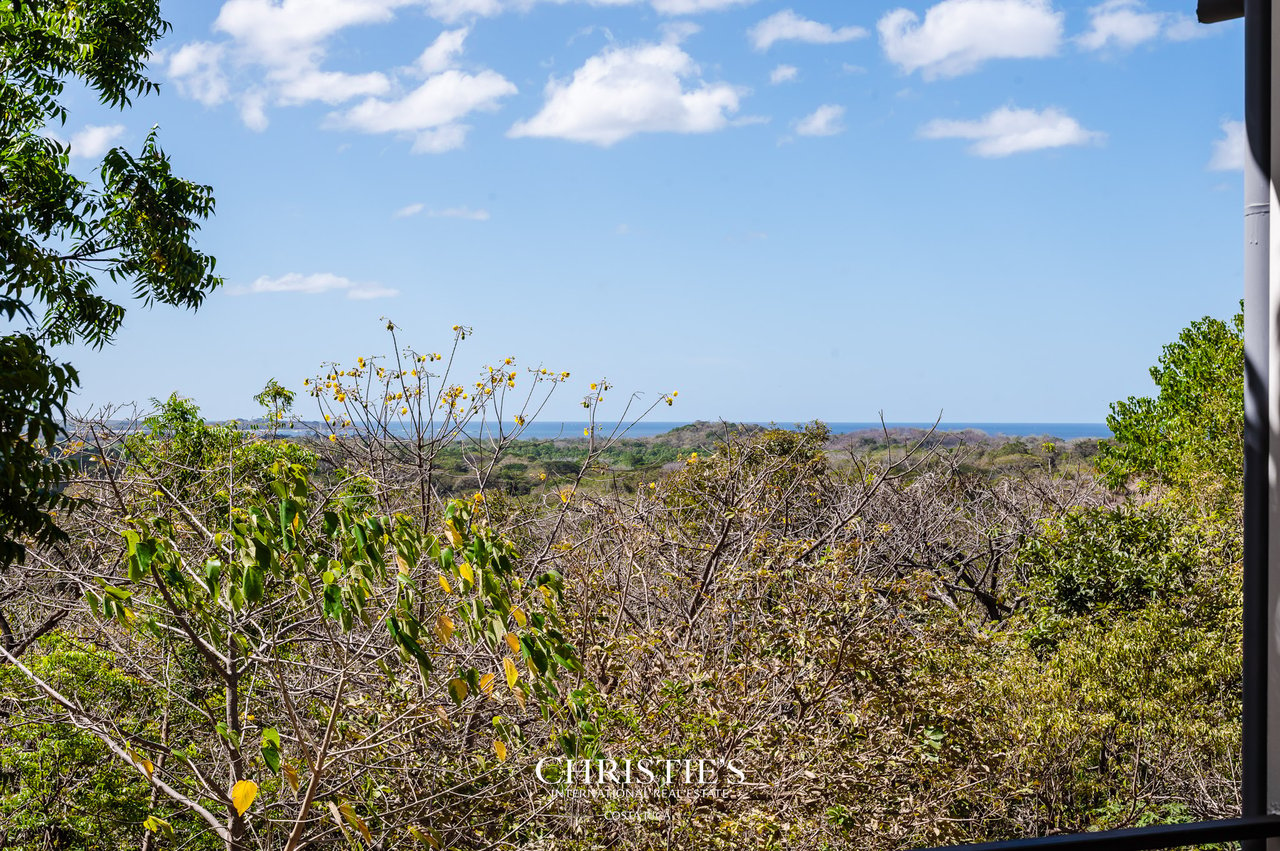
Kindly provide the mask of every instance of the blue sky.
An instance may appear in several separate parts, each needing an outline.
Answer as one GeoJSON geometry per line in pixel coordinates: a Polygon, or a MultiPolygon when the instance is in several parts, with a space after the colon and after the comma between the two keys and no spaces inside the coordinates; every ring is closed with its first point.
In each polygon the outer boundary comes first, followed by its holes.
{"type": "Polygon", "coordinates": [[[1151,390],[1147,368],[1190,319],[1233,313],[1241,292],[1242,23],[1195,25],[1194,5],[1114,0],[1095,5],[1029,0],[856,3],[749,0],[234,0],[164,4],[173,29],[150,62],[163,91],[119,114],[73,93],[66,127],[75,169],[88,176],[107,145],[137,148],[153,123],[179,174],[214,186],[219,206],[199,238],[228,282],[197,313],[135,307],[111,349],[68,352],[83,374],[76,408],[183,393],[215,418],[252,415],[252,397],[271,376],[296,389],[325,362],[389,352],[383,315],[423,352],[446,348],[457,322],[475,329],[463,345],[464,373],[501,358],[573,373],[543,417],[577,419],[587,383],[605,375],[617,389],[604,410],[616,414],[628,393],[681,393],[660,419],[871,420],[881,409],[890,420],[1102,421],[1110,401],[1151,390]]]}

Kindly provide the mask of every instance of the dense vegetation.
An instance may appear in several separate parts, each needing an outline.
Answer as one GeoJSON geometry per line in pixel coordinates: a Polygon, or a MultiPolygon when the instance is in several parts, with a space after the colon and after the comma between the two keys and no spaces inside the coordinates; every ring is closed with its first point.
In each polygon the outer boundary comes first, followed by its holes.
{"type": "MultiPolygon", "coordinates": [[[[273,381],[258,398],[266,413],[257,429],[204,422],[193,402],[174,396],[141,420],[81,422],[58,450],[78,467],[64,542],[31,542],[29,563],[0,577],[0,708],[7,720],[0,742],[0,837],[8,848],[300,847],[315,842],[394,847],[663,847],[894,848],[1228,816],[1238,812],[1240,650],[1239,466],[1240,414],[1233,386],[1167,380],[1188,357],[1213,364],[1202,377],[1239,373],[1240,349],[1195,332],[1167,349],[1157,373],[1159,397],[1113,405],[1114,442],[1010,440],[906,431],[833,436],[818,422],[793,431],[700,424],[645,442],[596,424],[576,440],[520,441],[533,412],[570,377],[503,361],[463,389],[447,357],[400,347],[391,358],[328,366],[304,385],[319,425],[311,437],[281,438],[274,430],[297,420],[294,395],[273,381]],[[580,798],[538,760],[707,760],[703,777],[676,775],[669,788],[607,782],[580,798]],[[1171,392],[1221,411],[1218,429],[1175,428],[1158,417],[1180,409],[1171,392]]],[[[597,382],[583,401],[591,422],[609,385],[597,382]]],[[[1205,319],[1192,326],[1238,336],[1238,327],[1205,319]]]]}

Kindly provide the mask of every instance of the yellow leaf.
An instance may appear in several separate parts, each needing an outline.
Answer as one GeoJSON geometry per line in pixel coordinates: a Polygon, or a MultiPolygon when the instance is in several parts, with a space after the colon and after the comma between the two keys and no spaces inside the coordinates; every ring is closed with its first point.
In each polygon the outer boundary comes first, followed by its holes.
{"type": "Polygon", "coordinates": [[[452,590],[450,585],[447,579],[444,575],[439,575],[438,577],[440,585],[446,594],[452,594],[452,590]]]}
{"type": "Polygon", "coordinates": [[[496,753],[500,761],[505,761],[507,758],[507,750],[505,744],[500,740],[494,740],[493,745],[496,753]]]}
{"type": "Polygon", "coordinates": [[[487,695],[491,695],[493,691],[493,681],[495,678],[495,674],[491,673],[481,676],[479,683],[481,690],[487,695]]]}
{"type": "Polygon", "coordinates": [[[401,574],[408,575],[410,574],[410,567],[405,559],[398,553],[395,556],[395,561],[401,574]]]}
{"type": "Polygon", "coordinates": [[[146,774],[149,779],[152,775],[154,770],[154,766],[150,760],[144,755],[130,748],[127,751],[128,758],[146,774]]]}
{"type": "Polygon", "coordinates": [[[408,830],[411,836],[420,841],[429,844],[432,848],[439,849],[441,845],[435,830],[429,828],[425,831],[415,826],[411,826],[408,830]]]}
{"type": "Polygon", "coordinates": [[[511,613],[518,626],[522,628],[526,627],[527,623],[527,618],[524,612],[518,607],[513,607],[511,613]]]}
{"type": "Polygon", "coordinates": [[[451,619],[447,615],[441,614],[436,621],[436,632],[441,641],[447,643],[454,631],[454,625],[451,619]]]}
{"type": "Polygon", "coordinates": [[[515,665],[509,657],[504,657],[503,662],[503,666],[508,687],[514,691],[519,677],[518,671],[515,665]]]}
{"type": "Polygon", "coordinates": [[[468,683],[464,680],[459,678],[450,679],[449,688],[451,695],[455,697],[456,702],[460,704],[467,698],[469,691],[468,683]]]}
{"type": "Polygon", "coordinates": [[[526,702],[524,694],[521,688],[514,688],[513,686],[512,691],[513,695],[522,709],[526,707],[526,702]]]}
{"type": "Polygon", "coordinates": [[[296,769],[292,766],[288,764],[281,765],[281,770],[293,792],[297,792],[299,788],[299,777],[296,769]]]}
{"type": "Polygon", "coordinates": [[[360,818],[349,804],[344,803],[338,806],[338,810],[347,822],[353,827],[360,832],[367,843],[372,841],[370,831],[366,823],[360,818]]]}
{"type": "Polygon", "coordinates": [[[168,839],[173,839],[175,835],[170,822],[153,815],[147,818],[143,824],[144,828],[149,831],[163,833],[168,839]]]}
{"type": "Polygon", "coordinates": [[[258,792],[258,786],[255,782],[248,780],[241,780],[234,785],[231,791],[231,797],[232,803],[238,814],[242,815],[251,805],[255,799],[258,792]]]}
{"type": "Polygon", "coordinates": [[[439,719],[442,726],[447,730],[452,729],[452,725],[446,710],[443,706],[435,706],[435,712],[439,719]]]}
{"type": "Polygon", "coordinates": [[[509,632],[505,634],[504,638],[508,646],[512,651],[513,653],[520,654],[520,643],[513,633],[509,632]]]}
{"type": "Polygon", "coordinates": [[[461,547],[463,543],[462,538],[452,520],[446,524],[446,536],[450,543],[455,547],[461,547]]]}
{"type": "Polygon", "coordinates": [[[471,566],[468,562],[462,561],[457,564],[459,573],[466,582],[470,584],[474,584],[474,574],[471,566]]]}

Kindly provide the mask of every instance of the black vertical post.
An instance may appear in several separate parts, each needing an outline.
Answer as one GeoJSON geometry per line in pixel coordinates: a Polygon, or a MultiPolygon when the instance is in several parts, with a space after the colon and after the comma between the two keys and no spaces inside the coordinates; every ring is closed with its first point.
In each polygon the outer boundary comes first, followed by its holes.
{"type": "MultiPolygon", "coordinates": [[[[1269,603],[1269,522],[1271,489],[1269,481],[1269,414],[1268,373],[1271,331],[1269,267],[1269,222],[1271,123],[1271,0],[1245,0],[1245,113],[1248,148],[1245,169],[1245,405],[1244,462],[1243,711],[1242,814],[1246,817],[1268,814],[1268,779],[1269,603]]],[[[1242,851],[1262,851],[1267,843],[1263,839],[1242,843],[1242,851]]]]}

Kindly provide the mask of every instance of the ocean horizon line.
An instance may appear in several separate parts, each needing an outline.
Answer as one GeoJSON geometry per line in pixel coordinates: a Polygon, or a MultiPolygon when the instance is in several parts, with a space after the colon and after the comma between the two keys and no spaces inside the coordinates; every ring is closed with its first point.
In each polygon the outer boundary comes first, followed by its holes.
{"type": "MultiPolygon", "coordinates": [[[[937,432],[979,431],[990,437],[1026,438],[1031,437],[1051,437],[1064,440],[1079,439],[1106,439],[1113,436],[1105,423],[1085,422],[944,421],[935,424],[937,432]]],[[[640,421],[630,425],[596,420],[597,434],[604,437],[613,434],[630,438],[652,438],[695,424],[715,425],[720,424],[772,427],[796,430],[811,424],[814,420],[784,420],[767,421],[753,420],[712,420],[640,421]]],[[[519,430],[519,439],[534,440],[559,439],[583,439],[583,430],[591,426],[587,420],[548,420],[533,420],[520,429],[509,423],[502,423],[505,435],[519,430]]],[[[928,430],[935,427],[934,421],[820,421],[835,435],[878,430],[883,428],[928,430]]],[[[284,436],[304,435],[314,431],[329,432],[330,425],[321,421],[294,419],[291,427],[277,427],[276,432],[284,436]]],[[[493,423],[471,422],[465,430],[469,435],[494,433],[493,423]]],[[[268,423],[258,419],[232,420],[247,426],[269,427],[268,423]]],[[[393,434],[407,434],[406,426],[394,423],[390,429],[393,434]]],[[[335,429],[342,434],[356,429],[335,429]]]]}

